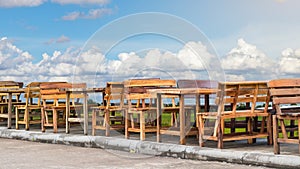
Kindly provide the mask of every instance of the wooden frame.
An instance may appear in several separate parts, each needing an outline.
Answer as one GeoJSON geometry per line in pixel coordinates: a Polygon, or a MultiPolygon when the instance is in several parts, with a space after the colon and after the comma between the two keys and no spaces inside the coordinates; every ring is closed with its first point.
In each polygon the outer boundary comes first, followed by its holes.
{"type": "Polygon", "coordinates": [[[110,135],[110,130],[124,130],[125,121],[124,119],[125,115],[124,102],[124,86],[123,82],[107,82],[107,83],[103,100],[104,104],[100,106],[93,108],[92,117],[92,135],[96,135],[96,130],[105,130],[105,135],[108,136],[110,135]],[[116,114],[117,112],[121,113],[121,117],[116,114]],[[119,123],[121,124],[116,124],[119,123]]]}
{"type": "Polygon", "coordinates": [[[263,138],[267,137],[268,144],[272,144],[271,121],[271,117],[268,111],[268,106],[270,99],[268,91],[267,82],[255,81],[248,81],[244,82],[231,82],[219,83],[218,88],[219,90],[217,94],[216,103],[219,109],[215,112],[197,112],[199,135],[199,145],[204,147],[204,141],[207,140],[218,141],[218,148],[223,148],[223,141],[248,140],[249,144],[253,143],[253,139],[258,138],[263,138]],[[239,132],[234,130],[229,131],[229,133],[225,134],[225,120],[237,119],[238,118],[245,118],[247,122],[246,128],[246,132],[239,132]],[[257,132],[253,130],[254,126],[253,119],[257,117],[261,117],[262,121],[260,126],[260,130],[257,132]],[[250,107],[249,107],[244,110],[237,110],[237,108],[240,103],[249,103],[250,107]],[[256,105],[259,103],[264,105],[264,109],[256,109],[256,105]],[[209,124],[207,119],[215,121],[211,127],[209,124]],[[226,105],[230,104],[232,108],[230,110],[226,110],[226,105]]]}
{"type": "Polygon", "coordinates": [[[125,92],[125,98],[128,102],[128,107],[125,112],[125,138],[129,138],[129,132],[135,132],[140,133],[140,140],[145,140],[147,132],[157,132],[156,125],[156,97],[147,92],[148,89],[167,88],[172,88],[176,87],[176,80],[148,79],[131,79],[133,80],[128,80],[124,82],[125,92]],[[136,119],[133,117],[136,116],[136,119]]]}
{"type": "Polygon", "coordinates": [[[0,81],[0,118],[8,119],[7,120],[7,127],[10,128],[11,128],[12,122],[12,118],[15,118],[14,113],[13,115],[12,111],[14,105],[18,105],[25,104],[21,102],[20,97],[21,93],[24,93],[24,90],[22,89],[23,85],[23,82],[5,81],[0,81]]]}
{"type": "Polygon", "coordinates": [[[298,150],[300,154],[300,111],[300,79],[298,78],[296,79],[278,79],[270,81],[268,85],[270,89],[270,93],[272,97],[273,105],[277,113],[273,117],[273,130],[274,152],[276,154],[280,154],[280,143],[294,144],[298,144],[298,150]],[[296,138],[296,132],[298,132],[298,136],[296,138]],[[282,137],[279,137],[279,133],[281,133],[282,137]]]}
{"type": "Polygon", "coordinates": [[[53,131],[55,134],[58,130],[58,125],[61,124],[66,124],[66,119],[68,119],[68,123],[73,122],[82,122],[77,120],[80,115],[80,112],[82,112],[83,106],[83,104],[79,103],[79,99],[85,98],[85,93],[78,93],[70,94],[70,99],[72,99],[71,104],[68,102],[66,102],[67,98],[67,92],[63,89],[74,88],[86,88],[86,84],[84,83],[52,83],[50,84],[41,84],[40,87],[41,98],[43,103],[42,112],[42,118],[41,122],[42,126],[42,132],[45,132],[47,126],[48,127],[53,127],[53,131]],[[66,112],[67,106],[70,106],[70,110],[75,111],[75,113],[73,114],[75,121],[72,121],[71,117],[66,117],[66,112]]]}

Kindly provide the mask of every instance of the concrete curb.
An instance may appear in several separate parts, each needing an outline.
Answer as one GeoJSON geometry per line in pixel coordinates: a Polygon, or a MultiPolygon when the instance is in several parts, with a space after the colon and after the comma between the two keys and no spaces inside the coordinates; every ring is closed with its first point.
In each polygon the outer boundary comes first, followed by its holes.
{"type": "Polygon", "coordinates": [[[224,150],[193,146],[189,146],[174,144],[160,143],[135,140],[129,140],[120,138],[97,136],[89,136],[65,134],[44,133],[40,132],[16,130],[12,129],[0,128],[0,137],[2,138],[17,139],[38,142],[57,144],[62,144],[76,146],[96,148],[117,150],[148,155],[173,157],[177,158],[197,160],[218,161],[251,165],[256,165],[280,168],[300,168],[300,156],[288,155],[275,155],[272,153],[250,152],[233,151],[228,149],[224,150]]]}

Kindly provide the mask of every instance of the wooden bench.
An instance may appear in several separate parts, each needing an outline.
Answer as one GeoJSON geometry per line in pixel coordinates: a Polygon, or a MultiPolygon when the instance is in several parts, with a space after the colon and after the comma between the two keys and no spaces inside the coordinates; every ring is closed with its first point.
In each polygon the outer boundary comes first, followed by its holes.
{"type": "Polygon", "coordinates": [[[55,134],[58,130],[58,125],[62,124],[63,125],[67,124],[66,123],[66,118],[68,122],[69,123],[74,122],[78,123],[79,122],[83,122],[83,118],[80,118],[83,106],[79,101],[79,100],[84,98],[86,94],[80,93],[70,94],[71,103],[66,103],[65,100],[66,102],[67,93],[62,89],[73,88],[86,88],[86,84],[84,83],[52,83],[50,84],[41,84],[40,87],[41,98],[43,103],[42,112],[42,118],[41,122],[42,126],[42,132],[45,132],[47,126],[48,127],[53,127],[53,131],[55,134]],[[72,113],[67,113],[74,116],[70,117],[66,117],[66,104],[70,104],[70,111],[73,111],[73,115],[72,113]],[[48,102],[52,102],[52,104],[48,104],[48,102]],[[82,120],[77,120],[80,119],[82,120]]]}
{"type": "MultiPolygon", "coordinates": [[[[140,133],[140,140],[145,140],[145,133],[150,132],[157,132],[156,125],[156,99],[154,96],[147,92],[147,90],[151,89],[168,88],[172,88],[176,87],[176,80],[147,79],[133,79],[124,81],[125,94],[125,98],[128,102],[127,106],[125,113],[125,138],[129,138],[129,132],[135,132],[140,133]]],[[[179,108],[176,108],[178,112],[179,108]]],[[[169,109],[168,111],[174,111],[169,109]]],[[[165,110],[167,111],[167,107],[165,110]]]]}
{"type": "Polygon", "coordinates": [[[282,79],[272,80],[267,84],[270,89],[270,93],[273,103],[274,108],[275,106],[276,113],[273,117],[273,130],[274,152],[276,154],[280,154],[280,143],[294,144],[298,144],[298,150],[300,154],[300,106],[299,108],[300,100],[300,79],[299,78],[295,79],[282,79]],[[280,125],[280,130],[279,128],[280,125]]]}
{"type": "Polygon", "coordinates": [[[105,90],[104,99],[104,104],[98,107],[93,108],[92,117],[92,135],[95,135],[97,129],[98,130],[106,130],[105,135],[108,136],[110,135],[110,130],[124,130],[124,119],[125,115],[124,104],[124,86],[123,82],[107,82],[107,84],[105,90]]]}
{"type": "Polygon", "coordinates": [[[247,81],[245,82],[231,82],[219,83],[218,88],[219,90],[216,97],[217,111],[211,112],[199,112],[197,113],[199,133],[199,145],[202,146],[204,145],[204,140],[210,140],[218,142],[218,148],[223,148],[223,141],[248,140],[249,144],[253,143],[253,139],[260,138],[267,138],[268,144],[272,144],[271,121],[271,117],[268,111],[268,105],[270,98],[268,91],[267,82],[261,82],[259,81],[255,82],[247,81]],[[234,119],[240,119],[244,117],[247,123],[245,131],[231,130],[225,131],[225,122],[234,119]],[[261,126],[259,126],[260,130],[257,132],[252,130],[254,125],[253,119],[257,117],[262,118],[261,126]],[[244,110],[237,110],[237,107],[241,104],[245,104],[250,103],[248,107],[244,110]],[[265,108],[260,110],[256,109],[256,106],[260,104],[265,106],[265,108]],[[229,110],[225,109],[226,105],[230,105],[231,109],[229,110]]]}

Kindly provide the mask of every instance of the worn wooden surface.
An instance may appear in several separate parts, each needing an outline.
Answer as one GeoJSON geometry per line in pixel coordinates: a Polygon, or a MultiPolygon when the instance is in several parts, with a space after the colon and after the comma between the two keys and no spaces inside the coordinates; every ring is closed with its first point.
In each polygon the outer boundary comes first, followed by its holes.
{"type": "Polygon", "coordinates": [[[79,92],[67,94],[67,91],[63,89],[83,88],[87,88],[85,83],[50,83],[46,84],[42,83],[44,84],[40,84],[40,89],[41,99],[43,103],[42,112],[42,131],[44,132],[46,129],[46,127],[53,127],[53,132],[56,133],[57,131],[58,125],[63,124],[67,125],[66,130],[69,130],[69,126],[71,122],[78,122],[78,119],[72,120],[75,117],[80,119],[79,121],[81,122],[81,113],[83,108],[83,104],[79,102],[79,100],[85,98],[85,93],[77,93],[79,92]],[[70,110],[75,112],[71,115],[70,110]],[[52,102],[52,104],[48,104],[48,102],[52,102]],[[70,111],[65,111],[69,109],[70,111]]]}
{"type": "Polygon", "coordinates": [[[124,89],[125,98],[128,102],[128,107],[125,112],[125,138],[129,138],[129,132],[140,132],[140,140],[145,140],[147,132],[154,132],[156,127],[156,105],[155,107],[156,101],[156,96],[146,91],[150,89],[167,88],[172,88],[176,87],[176,80],[165,80],[157,78],[151,79],[133,79],[124,81],[124,85],[125,91],[124,89]]]}
{"type": "Polygon", "coordinates": [[[300,79],[299,78],[295,79],[279,79],[270,81],[268,84],[272,98],[273,103],[277,113],[273,117],[273,126],[274,154],[280,154],[280,143],[298,144],[300,154],[300,137],[299,133],[300,129],[300,106],[299,108],[300,100],[300,79]],[[279,133],[281,133],[282,137],[279,137],[279,133]]]}
{"type": "Polygon", "coordinates": [[[218,148],[223,148],[223,141],[242,140],[248,140],[248,143],[253,143],[254,138],[268,137],[268,142],[270,145],[272,141],[271,124],[271,118],[268,112],[268,106],[270,99],[268,91],[267,82],[261,81],[244,81],[242,82],[220,82],[218,86],[219,90],[216,99],[216,103],[218,107],[217,111],[213,112],[199,112],[197,113],[199,132],[199,145],[203,147],[205,139],[210,140],[218,141],[218,148]],[[235,125],[235,120],[239,119],[241,118],[245,118],[245,129],[246,133],[237,131],[235,128],[231,129],[228,134],[225,134],[225,121],[231,120],[231,125],[235,125]],[[258,131],[254,131],[254,125],[258,124],[253,122],[258,116],[262,118],[261,126],[257,126],[261,129],[258,131]],[[205,133],[208,121],[214,121],[214,127],[213,131],[205,133]],[[259,105],[265,105],[264,109],[257,110],[255,106],[259,105]],[[242,104],[246,106],[241,110],[236,109],[242,104]],[[231,108],[228,110],[229,105],[231,108]]]}
{"type": "Polygon", "coordinates": [[[124,119],[125,115],[124,102],[124,86],[123,82],[107,82],[103,99],[103,105],[98,106],[93,108],[92,117],[92,135],[96,135],[96,130],[105,130],[105,135],[108,136],[110,135],[110,130],[123,130],[125,121],[124,119]]]}

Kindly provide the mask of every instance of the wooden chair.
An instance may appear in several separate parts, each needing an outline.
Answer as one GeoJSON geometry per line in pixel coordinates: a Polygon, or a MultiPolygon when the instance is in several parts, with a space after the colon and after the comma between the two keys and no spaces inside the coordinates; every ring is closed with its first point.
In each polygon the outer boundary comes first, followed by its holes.
{"type": "Polygon", "coordinates": [[[298,144],[298,150],[300,154],[300,151],[300,110],[300,105],[299,107],[300,99],[300,79],[299,78],[295,79],[282,79],[272,80],[267,84],[270,89],[270,94],[272,98],[273,105],[277,113],[273,117],[273,130],[274,152],[276,154],[280,154],[280,143],[294,144],[298,144]],[[280,125],[280,130],[279,128],[280,125]]]}
{"type": "Polygon", "coordinates": [[[199,145],[202,147],[204,144],[204,140],[210,140],[218,142],[218,148],[223,148],[223,141],[247,140],[250,145],[255,138],[268,138],[268,144],[272,144],[271,121],[271,117],[268,111],[268,104],[270,100],[267,84],[266,82],[226,82],[224,83],[219,83],[218,88],[219,90],[217,94],[216,103],[218,107],[217,111],[213,112],[197,112],[199,135],[199,145]],[[225,131],[225,122],[234,119],[240,119],[245,118],[247,122],[246,131],[231,130],[225,131]],[[262,120],[259,132],[253,131],[253,118],[261,116],[262,120]],[[244,104],[246,103],[250,103],[250,106],[244,110],[237,110],[237,108],[240,104],[244,104]],[[265,105],[265,109],[255,109],[258,104],[265,105]],[[212,126],[208,123],[207,119],[215,121],[212,126]],[[230,105],[231,109],[229,111],[226,107],[226,105],[230,105]],[[265,130],[265,125],[267,125],[267,130],[265,130]]]}
{"type": "Polygon", "coordinates": [[[148,89],[171,88],[176,87],[176,80],[147,79],[133,79],[124,81],[125,94],[125,98],[128,103],[125,113],[125,138],[129,138],[129,132],[135,132],[140,133],[140,140],[145,140],[145,133],[150,132],[157,132],[156,125],[156,97],[146,92],[148,89]]]}
{"type": "Polygon", "coordinates": [[[106,88],[105,89],[104,100],[104,104],[98,107],[93,108],[92,119],[92,135],[95,135],[97,129],[98,130],[104,130],[106,131],[105,135],[108,136],[110,135],[110,130],[123,130],[124,128],[124,119],[125,115],[124,104],[124,86],[123,82],[107,82],[106,88]]]}
{"type": "Polygon", "coordinates": [[[66,123],[66,118],[68,122],[69,123],[74,122],[78,123],[79,122],[83,122],[83,118],[82,120],[78,120],[81,115],[82,109],[83,109],[83,105],[79,102],[79,100],[84,98],[85,94],[81,93],[71,94],[70,97],[71,101],[70,105],[70,109],[73,113],[69,113],[71,117],[66,117],[66,99],[67,95],[65,90],[63,89],[74,88],[86,88],[86,84],[84,83],[53,83],[49,84],[41,84],[40,87],[41,98],[43,103],[42,112],[42,121],[41,119],[42,127],[42,132],[45,132],[47,126],[48,127],[53,127],[53,131],[55,134],[58,130],[58,125],[62,124],[65,125],[66,123]]]}
{"type": "Polygon", "coordinates": [[[25,125],[25,130],[29,130],[30,125],[39,124],[41,124],[41,111],[42,107],[40,91],[40,85],[43,84],[62,83],[67,83],[65,82],[32,82],[26,86],[24,95],[25,103],[24,105],[16,105],[15,107],[16,121],[16,129],[19,129],[19,125],[25,125]]]}
{"type": "MultiPolygon", "coordinates": [[[[8,119],[8,109],[9,95],[7,92],[3,91],[4,92],[0,92],[0,119],[8,119]]],[[[23,82],[5,81],[0,81],[0,89],[2,90],[17,89],[21,89],[23,86],[23,82]]],[[[12,96],[12,106],[19,105],[25,104],[20,100],[21,93],[13,93],[12,96]]],[[[12,114],[12,118],[15,118],[14,114],[13,116],[12,114]]],[[[11,107],[12,109],[14,108],[12,107],[11,107]]]]}

